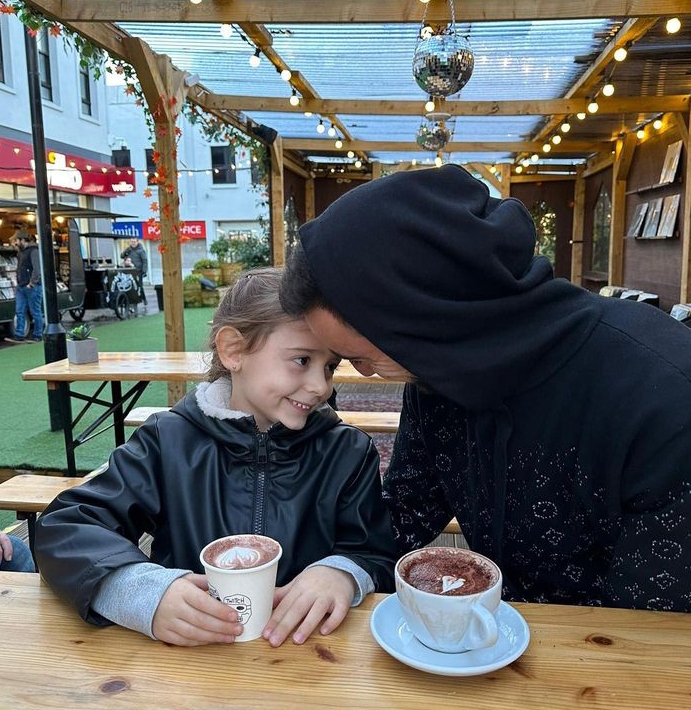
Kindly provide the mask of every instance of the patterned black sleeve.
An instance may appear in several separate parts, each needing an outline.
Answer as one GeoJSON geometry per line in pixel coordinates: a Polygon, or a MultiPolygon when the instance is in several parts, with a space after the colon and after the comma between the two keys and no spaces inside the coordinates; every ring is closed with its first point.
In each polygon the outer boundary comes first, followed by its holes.
{"type": "Polygon", "coordinates": [[[390,509],[395,537],[401,553],[424,546],[436,538],[443,530],[453,516],[433,465],[426,450],[420,422],[420,413],[417,401],[417,388],[413,385],[407,385],[404,393],[400,424],[393,449],[391,462],[383,478],[384,497],[390,509]]]}

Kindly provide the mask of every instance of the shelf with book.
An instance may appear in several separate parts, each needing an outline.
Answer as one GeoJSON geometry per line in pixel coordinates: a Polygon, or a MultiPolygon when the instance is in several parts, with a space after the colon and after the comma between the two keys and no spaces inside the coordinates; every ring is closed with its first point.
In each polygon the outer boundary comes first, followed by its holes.
{"type": "Polygon", "coordinates": [[[629,220],[625,236],[639,240],[659,240],[679,237],[677,222],[680,200],[680,191],[681,179],[677,180],[677,175],[683,142],[679,140],[667,145],[659,182],[653,185],[648,185],[629,190],[626,195],[637,195],[654,190],[666,188],[666,193],[648,200],[639,202],[634,206],[632,215],[629,220]]]}

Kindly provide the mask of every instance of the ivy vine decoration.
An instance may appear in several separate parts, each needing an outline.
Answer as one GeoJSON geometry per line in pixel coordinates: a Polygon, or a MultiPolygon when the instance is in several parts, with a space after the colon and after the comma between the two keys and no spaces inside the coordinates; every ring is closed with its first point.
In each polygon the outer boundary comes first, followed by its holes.
{"type": "Polygon", "coordinates": [[[78,53],[80,66],[90,72],[97,81],[102,75],[107,55],[104,51],[89,40],[79,34],[55,21],[44,16],[21,0],[0,0],[0,14],[14,14],[25,26],[34,38],[42,30],[54,37],[61,37],[66,47],[73,49],[78,53]]]}

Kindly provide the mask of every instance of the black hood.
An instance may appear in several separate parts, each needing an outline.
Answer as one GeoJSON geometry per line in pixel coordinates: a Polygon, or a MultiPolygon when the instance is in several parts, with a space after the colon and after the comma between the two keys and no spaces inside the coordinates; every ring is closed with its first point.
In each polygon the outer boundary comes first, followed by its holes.
{"type": "Polygon", "coordinates": [[[448,165],[442,168],[398,173],[372,181],[345,194],[316,219],[300,228],[300,236],[312,271],[326,299],[362,335],[431,388],[471,409],[494,408],[505,398],[548,377],[570,357],[589,335],[600,316],[599,298],[563,280],[555,280],[548,259],[535,256],[535,228],[529,213],[519,200],[490,198],[488,187],[458,166],[448,165]]]}

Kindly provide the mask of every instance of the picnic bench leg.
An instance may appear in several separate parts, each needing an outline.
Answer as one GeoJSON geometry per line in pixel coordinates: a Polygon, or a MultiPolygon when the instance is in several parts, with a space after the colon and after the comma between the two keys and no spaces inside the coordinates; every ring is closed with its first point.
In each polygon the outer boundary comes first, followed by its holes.
{"type": "Polygon", "coordinates": [[[37,512],[17,512],[16,516],[18,520],[26,519],[27,523],[29,543],[29,548],[35,565],[36,564],[35,549],[35,528],[37,516],[37,512]]]}
{"type": "Polygon", "coordinates": [[[124,414],[122,403],[122,392],[121,381],[111,381],[111,388],[112,402],[115,406],[113,412],[113,420],[115,443],[117,447],[125,443],[124,414]]]}
{"type": "Polygon", "coordinates": [[[72,477],[77,475],[76,470],[75,447],[73,437],[73,425],[71,404],[70,387],[69,383],[63,382],[58,382],[55,387],[60,393],[59,398],[65,446],[67,469],[63,474],[72,477]]]}

